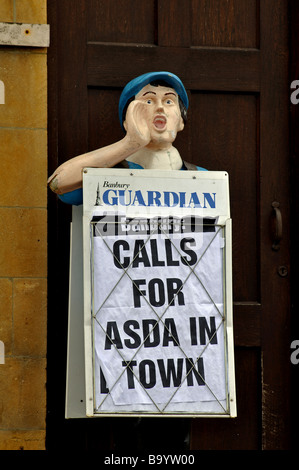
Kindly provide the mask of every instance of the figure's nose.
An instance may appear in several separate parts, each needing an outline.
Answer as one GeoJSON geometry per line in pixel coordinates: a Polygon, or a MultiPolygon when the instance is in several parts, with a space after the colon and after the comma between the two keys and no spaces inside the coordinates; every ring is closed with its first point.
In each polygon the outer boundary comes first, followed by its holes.
{"type": "Polygon", "coordinates": [[[163,112],[164,110],[164,108],[162,100],[158,100],[156,104],[156,112],[163,112]]]}

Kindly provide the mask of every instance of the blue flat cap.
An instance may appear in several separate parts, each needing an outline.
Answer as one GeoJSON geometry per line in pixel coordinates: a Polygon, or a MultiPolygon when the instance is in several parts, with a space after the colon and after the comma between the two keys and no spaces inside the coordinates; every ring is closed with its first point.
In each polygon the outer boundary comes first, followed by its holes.
{"type": "Polygon", "coordinates": [[[124,88],[120,97],[119,104],[119,118],[122,128],[123,126],[123,112],[126,105],[129,100],[137,95],[141,89],[150,83],[159,80],[165,81],[168,85],[176,91],[178,95],[181,99],[187,110],[189,103],[187,94],[183,84],[179,78],[175,74],[164,71],[160,72],[153,72],[147,73],[137,77],[129,82],[124,88]]]}

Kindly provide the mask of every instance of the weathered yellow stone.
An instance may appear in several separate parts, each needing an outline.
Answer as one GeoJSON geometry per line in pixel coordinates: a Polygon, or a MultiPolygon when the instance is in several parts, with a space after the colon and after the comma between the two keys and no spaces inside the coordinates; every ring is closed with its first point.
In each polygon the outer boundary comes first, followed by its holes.
{"type": "Polygon", "coordinates": [[[20,430],[12,431],[7,430],[5,431],[0,431],[0,450],[45,450],[45,434],[46,434],[44,430],[34,430],[18,431],[20,430]]]}
{"type": "Polygon", "coordinates": [[[13,310],[14,314],[14,343],[13,354],[27,356],[46,356],[46,350],[47,314],[47,286],[46,279],[14,279],[14,286],[13,310]]]}
{"type": "Polygon", "coordinates": [[[16,0],[16,22],[29,23],[34,23],[45,24],[47,21],[47,4],[46,0],[16,0]]]}
{"type": "Polygon", "coordinates": [[[13,289],[12,280],[3,278],[0,281],[0,341],[4,342],[5,351],[5,355],[11,354],[12,346],[13,333],[12,312],[12,291],[13,289]]]}
{"type": "Polygon", "coordinates": [[[0,5],[0,22],[13,22],[13,0],[1,0],[0,5]]]}
{"type": "Polygon", "coordinates": [[[0,78],[3,82],[5,87],[5,104],[0,105],[0,127],[25,128],[41,128],[46,129],[47,125],[47,69],[46,64],[47,58],[46,54],[42,54],[27,52],[19,49],[15,51],[9,49],[3,50],[0,50],[0,78]]]}
{"type": "Polygon", "coordinates": [[[46,209],[22,208],[0,208],[0,277],[46,277],[47,273],[47,214],[46,209]]]}
{"type": "Polygon", "coordinates": [[[24,206],[47,207],[47,132],[44,130],[0,129],[0,171],[2,183],[0,186],[0,206],[24,206]]]}
{"type": "Polygon", "coordinates": [[[34,429],[38,430],[45,429],[45,421],[46,399],[45,387],[46,381],[46,362],[45,358],[39,358],[7,357],[4,365],[0,365],[0,429],[5,430],[17,429],[19,430],[34,429]]]}
{"type": "MultiPolygon", "coordinates": [[[[0,203],[0,340],[5,344],[5,363],[0,365],[0,450],[45,450],[46,388],[46,363],[47,239],[47,63],[47,48],[8,48],[0,47],[0,79],[5,85],[5,104],[0,104],[0,172],[1,176],[0,203]]],[[[47,23],[47,0],[0,0],[0,22],[34,23],[47,23]]]]}

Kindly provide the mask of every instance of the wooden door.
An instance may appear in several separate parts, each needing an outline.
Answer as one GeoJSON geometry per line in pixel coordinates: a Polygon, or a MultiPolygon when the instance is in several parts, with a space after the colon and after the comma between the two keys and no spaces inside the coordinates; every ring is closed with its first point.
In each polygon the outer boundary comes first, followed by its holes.
{"type": "Polygon", "coordinates": [[[289,444],[289,243],[288,118],[288,2],[281,0],[90,0],[58,0],[48,2],[51,42],[49,57],[49,175],[63,161],[80,154],[116,141],[123,136],[118,120],[117,105],[122,87],[132,78],[148,71],[161,70],[171,71],[180,77],[188,90],[190,105],[187,125],[177,138],[176,145],[184,159],[211,170],[226,170],[230,176],[231,203],[233,234],[234,326],[238,417],[234,419],[145,419],[119,418],[64,421],[65,355],[66,349],[69,234],[70,208],[57,201],[53,194],[49,195],[49,307],[48,396],[48,448],[115,449],[155,450],[212,449],[286,449],[289,444]],[[283,237],[277,250],[272,249],[274,233],[279,221],[273,219],[275,212],[271,204],[277,201],[283,218],[283,237]]]}

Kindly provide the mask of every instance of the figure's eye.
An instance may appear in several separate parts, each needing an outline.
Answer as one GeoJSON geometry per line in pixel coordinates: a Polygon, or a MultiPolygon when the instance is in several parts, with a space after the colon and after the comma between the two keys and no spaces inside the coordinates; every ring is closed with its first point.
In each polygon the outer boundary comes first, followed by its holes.
{"type": "Polygon", "coordinates": [[[172,104],[173,102],[171,99],[167,99],[166,102],[166,104],[172,104]]]}
{"type": "Polygon", "coordinates": [[[150,99],[149,99],[145,102],[148,104],[152,104],[152,100],[150,99]]]}

